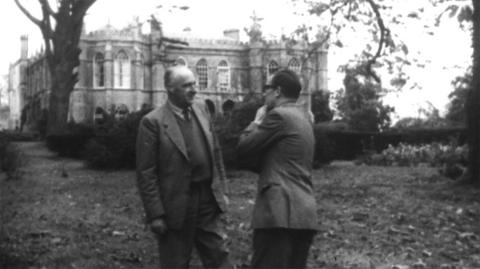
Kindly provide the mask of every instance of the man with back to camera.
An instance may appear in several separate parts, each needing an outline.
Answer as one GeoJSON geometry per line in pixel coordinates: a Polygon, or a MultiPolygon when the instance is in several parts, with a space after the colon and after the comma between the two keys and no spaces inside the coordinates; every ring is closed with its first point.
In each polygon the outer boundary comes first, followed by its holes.
{"type": "Polygon", "coordinates": [[[223,162],[219,147],[206,106],[194,102],[195,92],[195,78],[191,70],[184,66],[175,66],[167,69],[164,76],[164,82],[168,97],[167,103],[142,117],[139,128],[136,148],[137,164],[137,183],[144,207],[148,224],[157,237],[161,268],[188,268],[193,247],[195,247],[205,268],[231,268],[227,252],[223,246],[224,240],[219,232],[219,217],[228,202],[223,192],[226,178],[223,162]]]}
{"type": "Polygon", "coordinates": [[[297,75],[289,70],[280,70],[270,77],[263,89],[265,104],[257,112],[255,119],[244,131],[241,135],[237,150],[239,158],[251,168],[259,173],[257,196],[253,211],[252,226],[254,230],[253,237],[253,247],[252,268],[289,268],[305,268],[309,250],[317,229],[316,205],[312,182],[312,166],[314,151],[314,138],[312,125],[309,114],[300,106],[296,104],[301,90],[301,85],[297,75]]]}

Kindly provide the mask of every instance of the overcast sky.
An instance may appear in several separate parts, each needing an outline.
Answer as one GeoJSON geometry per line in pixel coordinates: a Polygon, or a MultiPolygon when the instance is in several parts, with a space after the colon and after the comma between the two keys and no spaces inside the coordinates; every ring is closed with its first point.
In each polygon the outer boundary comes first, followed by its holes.
{"type": "MultiPolygon", "coordinates": [[[[192,35],[207,38],[221,38],[224,29],[239,28],[243,38],[246,38],[243,29],[251,24],[251,18],[254,9],[258,17],[262,18],[262,29],[267,39],[278,37],[283,33],[289,34],[296,26],[304,22],[305,18],[292,15],[292,0],[126,0],[97,0],[86,16],[85,23],[87,31],[95,30],[109,23],[116,27],[126,26],[137,15],[141,22],[146,21],[152,13],[162,20],[165,33],[178,35],[184,28],[189,27],[192,35]],[[173,5],[180,6],[186,5],[190,8],[185,11],[178,10],[169,12],[173,5]],[[156,8],[161,4],[163,8],[156,8]]],[[[449,82],[456,76],[460,75],[467,66],[471,55],[470,38],[460,31],[455,23],[444,23],[434,36],[426,35],[419,24],[408,26],[402,31],[411,52],[409,56],[426,59],[430,62],[424,69],[414,69],[410,71],[411,78],[420,84],[422,88],[407,89],[401,94],[392,94],[386,98],[386,102],[395,105],[399,117],[417,115],[418,108],[428,106],[428,101],[443,112],[448,99],[448,94],[452,89],[449,82]],[[454,70],[446,68],[452,66],[461,66],[454,70]]],[[[7,74],[9,63],[15,62],[20,57],[20,36],[26,33],[29,37],[29,54],[33,55],[42,46],[42,40],[38,29],[19,11],[13,0],[0,0],[0,24],[2,36],[2,48],[0,52],[0,74],[7,74]]],[[[329,90],[334,91],[342,86],[343,74],[336,72],[338,66],[355,57],[364,45],[355,35],[350,35],[342,42],[347,46],[341,49],[332,47],[329,54],[329,90]]],[[[394,3],[407,11],[413,6],[417,6],[429,0],[403,0],[394,3]]],[[[21,0],[25,5],[38,12],[38,0],[21,0]]]]}
{"type": "MultiPolygon", "coordinates": [[[[241,30],[242,37],[245,37],[243,29],[251,24],[251,17],[254,10],[259,17],[263,17],[262,26],[267,37],[279,36],[282,32],[290,32],[299,23],[291,13],[291,0],[204,0],[198,1],[186,0],[98,0],[95,4],[91,7],[85,19],[85,23],[87,32],[98,29],[109,23],[116,27],[122,27],[133,21],[134,16],[138,16],[141,22],[146,21],[152,13],[161,19],[166,34],[173,33],[177,34],[187,27],[191,28],[191,33],[196,36],[208,38],[222,38],[223,30],[234,28],[241,30]],[[187,5],[189,9],[185,11],[171,8],[175,6],[187,5]],[[157,8],[160,4],[163,8],[157,8]]],[[[42,41],[38,28],[25,17],[16,6],[13,0],[0,0],[0,24],[3,42],[2,49],[0,53],[0,74],[8,73],[8,64],[17,60],[20,54],[19,48],[21,35],[26,33],[29,37],[29,55],[33,54],[40,49],[42,41]]],[[[19,0],[23,3],[38,14],[38,0],[19,0]]]]}

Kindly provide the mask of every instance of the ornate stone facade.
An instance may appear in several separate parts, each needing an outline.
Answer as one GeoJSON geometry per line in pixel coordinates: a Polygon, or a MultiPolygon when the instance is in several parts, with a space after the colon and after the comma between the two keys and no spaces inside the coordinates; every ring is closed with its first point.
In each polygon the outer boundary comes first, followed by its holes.
{"type": "MultiPolygon", "coordinates": [[[[160,106],[166,99],[166,93],[163,86],[163,76],[166,66],[173,64],[184,64],[191,68],[197,77],[198,91],[198,98],[205,101],[210,100],[217,112],[221,112],[236,102],[241,101],[246,94],[252,91],[259,92],[269,73],[278,68],[285,67],[290,68],[298,72],[304,82],[308,81],[301,99],[308,107],[310,92],[314,90],[327,90],[327,51],[323,48],[317,50],[304,64],[301,59],[307,52],[307,45],[300,43],[292,47],[281,41],[270,41],[252,40],[246,43],[240,42],[238,30],[228,30],[224,32],[226,38],[218,40],[186,38],[181,36],[167,38],[163,36],[161,24],[152,21],[150,34],[146,35],[141,32],[141,25],[132,25],[120,31],[109,26],[97,31],[82,34],[80,45],[82,51],[80,55],[79,80],[70,98],[70,120],[77,122],[93,122],[101,109],[123,113],[127,111],[137,111],[143,106],[160,106]],[[173,38],[189,44],[185,46],[170,42],[173,38]]],[[[27,60],[24,75],[20,80],[24,81],[25,87],[21,91],[22,105],[26,114],[27,125],[33,124],[48,108],[49,81],[48,70],[45,57],[41,53],[27,60]]]]}
{"type": "Polygon", "coordinates": [[[27,36],[21,36],[21,54],[19,60],[9,66],[8,83],[8,91],[9,119],[7,123],[7,129],[20,129],[21,125],[21,111],[25,103],[25,99],[22,95],[26,90],[26,81],[27,77],[26,73],[26,69],[28,65],[28,58],[27,60],[28,49],[27,36]]]}

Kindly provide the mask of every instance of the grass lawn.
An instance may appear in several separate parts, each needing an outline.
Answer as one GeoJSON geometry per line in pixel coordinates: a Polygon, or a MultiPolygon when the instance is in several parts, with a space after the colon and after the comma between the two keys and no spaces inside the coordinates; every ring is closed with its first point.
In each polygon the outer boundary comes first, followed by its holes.
{"type": "MultiPolygon", "coordinates": [[[[480,268],[480,190],[454,186],[451,181],[438,175],[435,169],[424,167],[409,168],[393,167],[357,166],[347,162],[336,162],[315,172],[314,179],[320,222],[320,229],[310,253],[309,268],[395,268],[414,268],[414,264],[420,268],[480,268]]],[[[158,257],[155,241],[142,222],[143,209],[137,192],[134,171],[97,171],[86,169],[80,161],[60,158],[44,149],[43,143],[30,142],[18,144],[26,155],[27,165],[24,169],[23,179],[6,181],[4,175],[0,173],[0,268],[158,268],[158,257]],[[68,173],[67,177],[62,176],[63,169],[68,173]]],[[[256,175],[243,171],[229,171],[231,210],[223,219],[233,262],[240,268],[248,264],[250,253],[251,231],[249,223],[256,188],[255,181],[256,175]]],[[[192,262],[195,268],[200,264],[195,258],[192,262]]]]}

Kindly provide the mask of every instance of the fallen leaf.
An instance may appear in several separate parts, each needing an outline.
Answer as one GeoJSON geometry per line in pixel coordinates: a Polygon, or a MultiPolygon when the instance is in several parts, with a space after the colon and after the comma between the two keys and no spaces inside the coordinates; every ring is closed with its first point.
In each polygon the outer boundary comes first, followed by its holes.
{"type": "Polygon", "coordinates": [[[460,233],[459,236],[461,239],[467,239],[476,240],[477,238],[477,237],[474,233],[468,232],[463,232],[465,233],[460,233]]]}
{"type": "Polygon", "coordinates": [[[425,250],[422,251],[422,256],[426,258],[433,256],[431,255],[433,254],[429,251],[425,250]]]}
{"type": "Polygon", "coordinates": [[[412,267],[414,269],[424,269],[426,268],[426,264],[421,260],[419,260],[419,261],[413,264],[412,267]]]}
{"type": "Polygon", "coordinates": [[[52,239],[51,240],[52,245],[53,244],[57,244],[61,243],[62,239],[63,238],[56,237],[52,239]]]}
{"type": "Polygon", "coordinates": [[[113,231],[112,234],[114,236],[122,236],[126,235],[126,233],[122,231],[113,231]]]}

